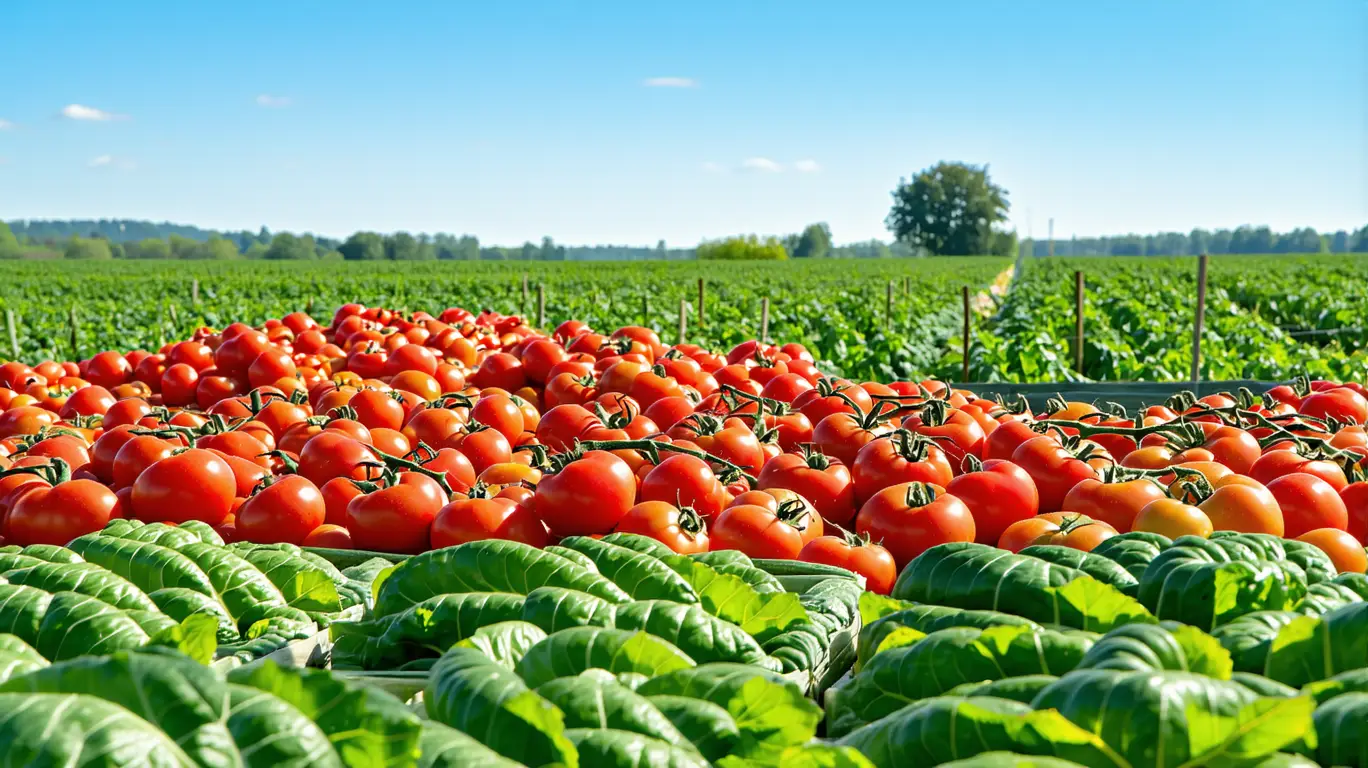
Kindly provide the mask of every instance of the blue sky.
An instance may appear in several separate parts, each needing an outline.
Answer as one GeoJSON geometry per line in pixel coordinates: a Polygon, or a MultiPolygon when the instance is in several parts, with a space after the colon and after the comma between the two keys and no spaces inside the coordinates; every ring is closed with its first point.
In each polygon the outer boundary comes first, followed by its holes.
{"type": "Polygon", "coordinates": [[[1368,6],[1361,0],[1146,2],[614,2],[194,2],[6,0],[0,76],[0,218],[148,218],[230,229],[268,227],[341,236],[358,229],[469,232],[490,243],[514,244],[548,234],[565,243],[696,243],[699,239],[743,232],[782,233],[827,220],[839,242],[887,236],[883,221],[897,180],[942,159],[990,164],[992,176],[1009,190],[1017,231],[1043,238],[1051,216],[1059,237],[1259,224],[1353,229],[1368,222],[1368,6]]]}

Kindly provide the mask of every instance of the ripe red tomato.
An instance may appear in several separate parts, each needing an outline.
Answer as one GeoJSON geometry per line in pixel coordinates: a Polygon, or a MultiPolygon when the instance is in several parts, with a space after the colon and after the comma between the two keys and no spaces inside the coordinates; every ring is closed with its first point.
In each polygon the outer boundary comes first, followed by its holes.
{"type": "Polygon", "coordinates": [[[843,464],[819,452],[807,450],[800,454],[782,454],[766,463],[757,480],[757,489],[787,489],[797,493],[811,503],[824,519],[842,526],[848,526],[855,516],[855,489],[849,469],[843,464]]]}
{"type": "Polygon", "coordinates": [[[1028,546],[1042,544],[1066,546],[1085,551],[1090,551],[1107,538],[1117,535],[1117,531],[1105,522],[1094,520],[1082,514],[1067,512],[1049,512],[1012,524],[1004,532],[998,543],[999,547],[1016,553],[1028,546]]]}
{"type": "Polygon", "coordinates": [[[357,549],[416,554],[428,550],[430,528],[438,513],[446,501],[446,497],[438,483],[425,475],[415,472],[405,472],[398,475],[398,480],[384,488],[354,498],[347,504],[347,528],[357,549]]]}
{"type": "Polygon", "coordinates": [[[1013,453],[1012,462],[1023,469],[1033,480],[1039,494],[1039,508],[1041,512],[1053,512],[1061,510],[1065,497],[1072,488],[1083,480],[1096,478],[1097,473],[1095,469],[1069,452],[1052,436],[1038,436],[1021,444],[1013,453]]]}
{"type": "Polygon", "coordinates": [[[1316,476],[1328,483],[1337,491],[1349,484],[1342,467],[1331,461],[1306,458],[1292,450],[1271,450],[1256,461],[1250,469],[1248,475],[1266,486],[1279,477],[1294,473],[1303,473],[1316,476]]]}
{"type": "Polygon", "coordinates": [[[630,466],[615,454],[602,451],[589,451],[565,464],[559,471],[543,476],[536,489],[535,502],[537,513],[555,536],[605,534],[612,531],[632,507],[636,496],[637,482],[630,466]]]}
{"type": "Polygon", "coordinates": [[[122,517],[121,506],[117,496],[98,482],[91,480],[63,480],[50,487],[44,482],[25,483],[12,492],[12,506],[3,517],[3,536],[6,543],[24,546],[35,544],[65,545],[77,537],[100,530],[112,519],[122,517]]]}
{"type": "Polygon", "coordinates": [[[355,479],[366,479],[368,475],[368,465],[378,463],[376,456],[363,444],[339,432],[325,430],[311,437],[300,452],[297,472],[309,480],[316,486],[321,487],[334,477],[349,477],[355,479]]]}
{"type": "Polygon", "coordinates": [[[883,488],[905,482],[923,482],[944,486],[951,482],[954,473],[945,454],[928,439],[919,437],[906,430],[899,430],[895,433],[868,442],[860,449],[853,462],[852,476],[857,504],[862,504],[883,488]]]}
{"type": "Polygon", "coordinates": [[[1014,523],[1032,518],[1039,512],[1039,496],[1034,482],[1026,472],[1008,460],[990,459],[982,463],[981,470],[966,473],[954,478],[946,488],[947,493],[957,497],[969,507],[975,521],[975,542],[996,545],[1006,529],[1014,523]]]}
{"type": "Polygon", "coordinates": [[[232,469],[223,459],[209,450],[191,448],[179,451],[148,466],[133,483],[131,500],[135,517],[145,522],[183,523],[192,519],[217,526],[229,513],[238,487],[232,469]]]}
{"type": "Polygon", "coordinates": [[[1277,501],[1282,514],[1284,525],[1284,537],[1295,538],[1316,529],[1325,528],[1346,529],[1348,524],[1348,513],[1343,500],[1332,486],[1317,476],[1298,472],[1278,477],[1266,485],[1277,501]]]}
{"type": "Polygon", "coordinates": [[[548,530],[532,509],[507,498],[490,497],[487,488],[479,487],[465,497],[459,496],[440,510],[432,524],[430,546],[435,549],[486,539],[501,539],[517,541],[539,548],[552,543],[548,530]]]}
{"type": "Polygon", "coordinates": [[[309,547],[337,549],[353,549],[354,545],[349,531],[342,525],[324,524],[312,531],[305,539],[302,546],[309,547]]]}
{"type": "Polygon", "coordinates": [[[887,548],[900,568],[931,547],[948,542],[972,542],[975,538],[975,521],[969,508],[957,497],[947,494],[943,488],[925,483],[913,482],[891,486],[875,494],[861,507],[855,522],[856,532],[887,548]]]}
{"type": "Polygon", "coordinates": [[[642,501],[631,508],[616,528],[616,532],[643,535],[659,541],[679,554],[692,554],[709,551],[710,541],[703,519],[694,509],[688,506],[679,507],[664,501],[642,501]]]}
{"type": "Polygon", "coordinates": [[[1081,481],[1070,490],[1062,502],[1062,511],[1080,513],[1097,520],[1107,523],[1120,532],[1127,532],[1131,530],[1135,518],[1144,507],[1154,501],[1168,497],[1163,487],[1147,479],[1135,479],[1109,483],[1097,479],[1089,478],[1081,481]]]}
{"type": "Polygon", "coordinates": [[[820,517],[814,515],[811,507],[798,500],[781,503],[776,511],[759,505],[743,504],[729,506],[717,518],[710,533],[710,546],[712,550],[738,550],[753,558],[796,559],[806,542],[820,535],[822,528],[820,517]]]}
{"type": "Polygon", "coordinates": [[[317,528],[324,524],[327,512],[325,500],[317,487],[299,474],[280,478],[251,495],[235,513],[236,530],[240,540],[261,543],[287,543],[299,545],[317,528]]]}
{"type": "Polygon", "coordinates": [[[898,571],[893,555],[884,547],[859,537],[821,536],[807,543],[800,552],[798,559],[805,562],[818,563],[844,568],[864,576],[866,590],[885,595],[891,593],[898,571]]]}
{"type": "Polygon", "coordinates": [[[657,501],[691,508],[708,520],[714,520],[726,505],[729,499],[725,488],[717,478],[707,462],[690,455],[676,453],[667,455],[661,462],[647,473],[641,483],[639,497],[641,501],[657,501]]]}
{"type": "Polygon", "coordinates": [[[1362,543],[1368,544],[1368,482],[1360,481],[1349,485],[1340,491],[1340,496],[1346,507],[1348,523],[1345,529],[1362,543]]]}

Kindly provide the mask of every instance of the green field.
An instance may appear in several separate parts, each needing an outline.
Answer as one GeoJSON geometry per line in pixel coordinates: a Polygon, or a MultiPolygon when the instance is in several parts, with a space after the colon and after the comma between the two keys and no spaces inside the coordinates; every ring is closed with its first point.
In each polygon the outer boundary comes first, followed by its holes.
{"type": "MultiPolygon", "coordinates": [[[[1196,258],[1121,258],[1025,259],[1004,298],[991,296],[987,289],[1012,264],[996,257],[770,262],[766,263],[637,262],[633,263],[323,263],[226,262],[6,263],[0,285],[0,305],[16,314],[20,358],[28,362],[71,355],[69,312],[76,307],[78,349],[83,357],[104,349],[154,348],[162,341],[185,337],[199,325],[221,326],[236,319],[256,323],[304,308],[325,323],[338,305],[351,301],[436,312],[450,306],[536,314],[536,286],[545,286],[547,327],[577,317],[600,329],[643,323],[675,341],[681,298],[689,303],[687,340],[722,349],[759,333],[762,298],[771,300],[769,335],[774,341],[802,341],[833,369],[851,377],[885,380],[921,375],[961,378],[962,286],[972,286],[976,309],[970,372],[973,381],[1184,380],[1189,372],[1196,258]],[[1084,366],[1074,371],[1074,270],[1083,270],[1087,280],[1084,366]],[[698,278],[707,280],[706,323],[697,316],[698,278]],[[887,311],[889,284],[894,286],[891,324],[887,311]],[[198,305],[191,298],[193,280],[201,285],[198,305]],[[530,287],[524,304],[522,283],[525,274],[530,287]]],[[[1213,256],[1201,376],[1208,379],[1278,379],[1299,373],[1362,380],[1368,373],[1368,335],[1361,316],[1368,305],[1368,255],[1292,256],[1213,256]]],[[[0,335],[0,349],[9,352],[9,340],[0,335]]]]}
{"type": "MultiPolygon", "coordinates": [[[[676,341],[681,298],[691,305],[686,340],[722,349],[759,334],[762,298],[770,299],[769,337],[777,341],[803,341],[832,369],[854,377],[891,380],[936,368],[962,319],[961,287],[983,288],[1011,264],[1000,258],[931,259],[825,260],[803,263],[633,262],[495,264],[446,262],[317,263],[223,262],[6,263],[0,269],[0,305],[17,313],[20,356],[26,362],[71,355],[69,310],[77,307],[79,351],[84,357],[104,349],[156,348],[161,341],[186,337],[200,324],[218,327],[234,321],[257,323],[305,308],[325,324],[337,306],[351,301],[434,313],[451,306],[535,315],[537,285],[545,286],[547,327],[574,317],[606,331],[629,323],[655,327],[667,341],[676,341]],[[698,278],[706,279],[706,323],[700,324],[696,311],[698,278]],[[888,327],[887,300],[890,282],[894,285],[893,323],[888,327]],[[200,303],[192,303],[192,280],[200,281],[200,303]],[[529,297],[524,306],[521,281],[528,275],[529,297]]],[[[8,354],[8,339],[0,335],[0,349],[8,354]]]]}

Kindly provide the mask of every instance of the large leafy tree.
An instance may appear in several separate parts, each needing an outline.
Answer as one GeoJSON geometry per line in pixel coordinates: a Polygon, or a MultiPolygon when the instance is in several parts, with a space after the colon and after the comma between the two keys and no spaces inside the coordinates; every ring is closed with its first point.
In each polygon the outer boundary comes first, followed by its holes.
{"type": "Polygon", "coordinates": [[[1001,238],[993,226],[1006,220],[1009,207],[1006,190],[991,182],[986,165],[981,167],[960,163],[942,162],[919,173],[909,182],[903,178],[893,193],[894,203],[885,223],[897,239],[939,255],[975,255],[992,253],[1002,249],[1001,238]]]}
{"type": "Polygon", "coordinates": [[[808,226],[799,237],[792,251],[792,255],[796,258],[820,258],[828,256],[831,249],[831,233],[829,227],[826,223],[816,223],[808,226]]]}
{"type": "Polygon", "coordinates": [[[784,260],[788,258],[788,252],[780,241],[773,237],[762,239],[755,235],[747,235],[712,241],[705,241],[698,246],[696,253],[699,260],[784,260]]]}

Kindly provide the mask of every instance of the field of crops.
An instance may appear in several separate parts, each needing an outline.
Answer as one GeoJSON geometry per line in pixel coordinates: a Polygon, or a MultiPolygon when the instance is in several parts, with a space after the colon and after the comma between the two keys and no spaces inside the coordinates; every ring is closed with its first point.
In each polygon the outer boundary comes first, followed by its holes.
{"type": "MultiPolygon", "coordinates": [[[[453,296],[511,308],[522,303],[521,268],[438,269],[431,275],[271,265],[197,267],[175,275],[134,264],[49,274],[21,266],[3,290],[32,360],[0,362],[0,765],[450,768],[901,768],[905,766],[1099,768],[1368,766],[1368,389],[1359,377],[1306,376],[1265,390],[1174,396],[1134,412],[1061,399],[1006,404],[913,372],[956,368],[961,302],[969,296],[982,349],[969,361],[987,378],[1012,376],[1014,333],[1036,332],[1037,374],[1068,377],[1067,347],[1073,262],[1033,262],[1017,282],[1007,263],[965,259],[738,268],[709,280],[708,323],[679,344],[634,321],[644,315],[663,331],[680,299],[696,300],[698,265],[551,267],[531,274],[548,292],[546,321],[451,306],[453,296]],[[766,296],[773,344],[751,338],[766,296]],[[179,303],[197,278],[202,300],[179,303]],[[404,311],[348,301],[366,295],[404,311]]],[[[1357,320],[1361,261],[1217,262],[1212,267],[1211,364],[1229,375],[1358,370],[1364,341],[1343,329],[1357,320]],[[1270,351],[1260,338],[1301,345],[1270,351]]],[[[1185,291],[1187,263],[1095,261],[1086,374],[1181,377],[1181,307],[1146,324],[1185,291]]]]}
{"type": "MultiPolygon", "coordinates": [[[[1029,261],[994,321],[980,328],[971,362],[971,381],[1066,381],[1082,379],[1122,381],[1180,381],[1189,378],[1197,269],[1196,258],[1117,258],[1041,259],[1029,261]],[[1086,282],[1084,369],[1074,370],[1075,270],[1083,270],[1086,282]]],[[[1368,324],[1362,320],[1368,301],[1368,255],[1322,256],[1219,256],[1210,260],[1201,378],[1215,381],[1236,379],[1281,380],[1299,373],[1336,378],[1368,379],[1368,324]]]]}
{"type": "MultiPolygon", "coordinates": [[[[536,316],[536,285],[544,284],[548,325],[576,317],[601,328],[643,323],[672,340],[677,335],[680,299],[686,299],[696,314],[698,278],[706,279],[706,323],[689,315],[688,341],[722,349],[759,334],[762,298],[771,299],[770,338],[805,342],[830,369],[858,378],[892,379],[932,370],[962,320],[960,287],[986,288],[1010,263],[997,258],[827,261],[812,263],[605,263],[531,264],[429,262],[374,265],[351,263],[116,263],[110,264],[6,263],[0,289],[0,305],[18,314],[20,358],[33,361],[71,355],[69,310],[77,307],[78,343],[84,353],[110,348],[155,348],[161,341],[186,337],[200,325],[219,327],[233,321],[256,323],[304,309],[325,316],[348,301],[435,312],[452,305],[536,316]],[[895,283],[893,325],[887,326],[887,287],[895,283]],[[192,304],[192,279],[200,282],[199,305],[192,304]],[[523,303],[523,275],[529,278],[528,299],[523,303]]],[[[9,353],[8,340],[0,336],[0,348],[9,353]]]]}

